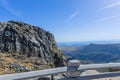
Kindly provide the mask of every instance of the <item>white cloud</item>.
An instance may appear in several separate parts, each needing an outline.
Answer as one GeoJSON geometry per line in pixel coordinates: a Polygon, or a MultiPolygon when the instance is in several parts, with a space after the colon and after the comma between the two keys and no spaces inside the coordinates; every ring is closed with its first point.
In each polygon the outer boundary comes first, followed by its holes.
{"type": "Polygon", "coordinates": [[[113,16],[102,18],[98,20],[95,21],[103,21],[110,20],[115,18],[120,17],[120,15],[116,15],[114,16],[113,16]]]}
{"type": "Polygon", "coordinates": [[[75,17],[79,14],[79,11],[76,11],[68,17],[64,22],[66,23],[73,19],[75,17]]]}
{"type": "Polygon", "coordinates": [[[12,7],[10,5],[8,1],[6,0],[1,0],[0,2],[0,6],[1,6],[9,12],[14,15],[20,18],[22,17],[21,13],[16,10],[12,7]]]}
{"type": "Polygon", "coordinates": [[[118,2],[116,2],[108,5],[101,9],[106,9],[118,6],[120,6],[120,1],[118,2]]]}

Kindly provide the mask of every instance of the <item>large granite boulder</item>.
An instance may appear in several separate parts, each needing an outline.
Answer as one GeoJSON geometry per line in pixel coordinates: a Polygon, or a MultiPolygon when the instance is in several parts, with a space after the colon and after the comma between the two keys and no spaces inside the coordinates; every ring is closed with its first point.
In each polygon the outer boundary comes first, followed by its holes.
{"type": "MultiPolygon", "coordinates": [[[[4,53],[7,52],[12,54],[13,53],[20,54],[18,55],[23,55],[27,58],[30,57],[30,58],[34,57],[38,57],[36,58],[42,61],[41,65],[42,64],[50,64],[52,66],[64,66],[65,64],[65,58],[63,54],[61,52],[57,47],[54,37],[50,32],[46,31],[41,28],[37,26],[33,26],[25,23],[23,22],[11,21],[7,21],[9,22],[0,22],[0,52],[4,53]]],[[[37,62],[36,64],[38,64],[37,62]]]]}

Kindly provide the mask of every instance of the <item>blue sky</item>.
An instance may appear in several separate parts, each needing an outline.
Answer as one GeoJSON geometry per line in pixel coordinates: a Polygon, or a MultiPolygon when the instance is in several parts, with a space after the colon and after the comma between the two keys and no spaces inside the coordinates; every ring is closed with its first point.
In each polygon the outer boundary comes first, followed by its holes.
{"type": "Polygon", "coordinates": [[[55,38],[57,42],[73,42],[84,41],[111,40],[120,40],[120,0],[0,0],[0,21],[3,22],[11,20],[23,21],[30,24],[39,26],[48,31],[49,31],[54,34],[55,38]]]}

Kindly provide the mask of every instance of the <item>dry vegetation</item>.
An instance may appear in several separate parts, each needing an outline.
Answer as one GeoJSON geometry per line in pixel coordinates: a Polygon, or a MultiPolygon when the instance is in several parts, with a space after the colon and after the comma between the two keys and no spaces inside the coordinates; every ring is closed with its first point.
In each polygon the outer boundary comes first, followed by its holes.
{"type": "MultiPolygon", "coordinates": [[[[0,53],[0,75],[7,74],[16,73],[16,68],[10,68],[10,64],[13,63],[14,64],[18,64],[18,65],[26,67],[27,69],[34,70],[39,70],[45,68],[50,68],[50,66],[46,65],[41,64],[43,63],[40,64],[40,63],[41,61],[36,58],[32,57],[34,58],[24,58],[26,57],[17,53],[11,53],[13,54],[7,53],[0,53]],[[39,63],[39,64],[37,63],[38,61],[39,63]],[[40,65],[42,66],[39,66],[40,65]]],[[[19,71],[22,72],[24,72],[24,70],[19,71]]]]}

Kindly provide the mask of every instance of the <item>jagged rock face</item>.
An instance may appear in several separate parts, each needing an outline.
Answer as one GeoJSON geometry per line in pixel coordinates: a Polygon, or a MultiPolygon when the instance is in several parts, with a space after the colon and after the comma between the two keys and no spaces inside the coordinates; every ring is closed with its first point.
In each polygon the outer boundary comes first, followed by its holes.
{"type": "Polygon", "coordinates": [[[21,55],[25,55],[27,57],[37,57],[43,61],[44,63],[49,64],[47,63],[51,64],[55,64],[56,66],[60,66],[64,65],[64,61],[62,53],[58,49],[56,45],[56,43],[53,35],[47,31],[44,30],[36,26],[34,26],[21,22],[11,21],[7,21],[9,22],[1,22],[0,25],[0,52],[18,53],[20,53],[21,55]]]}

